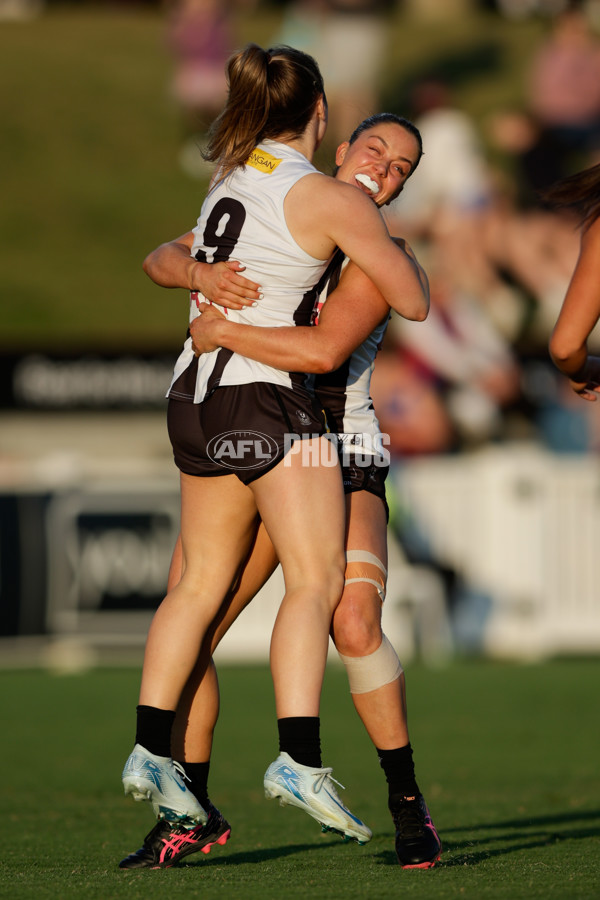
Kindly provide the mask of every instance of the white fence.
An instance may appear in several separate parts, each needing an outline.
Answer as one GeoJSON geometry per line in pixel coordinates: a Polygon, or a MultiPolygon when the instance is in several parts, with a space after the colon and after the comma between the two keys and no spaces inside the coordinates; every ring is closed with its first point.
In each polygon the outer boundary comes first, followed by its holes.
{"type": "Polygon", "coordinates": [[[429,539],[434,555],[460,573],[467,587],[455,613],[456,642],[479,646],[483,652],[497,656],[533,658],[555,654],[600,652],[600,597],[598,551],[600,544],[600,464],[596,458],[552,455],[536,447],[499,447],[468,456],[416,461],[396,472],[395,487],[429,539]]]}
{"type": "MultiPolygon", "coordinates": [[[[535,659],[556,654],[600,653],[600,608],[597,553],[600,546],[600,465],[595,458],[552,455],[534,446],[498,446],[474,454],[410,461],[392,470],[389,486],[400,504],[408,507],[428,542],[433,560],[457,573],[459,589],[455,605],[449,610],[445,589],[435,565],[409,564],[391,532],[388,594],[384,609],[384,628],[404,661],[418,654],[434,664],[455,652],[469,651],[504,658],[535,659]]],[[[56,484],[39,508],[39,543],[34,547],[25,534],[25,518],[17,524],[24,534],[22,545],[33,557],[20,560],[21,586],[27,587],[46,556],[47,573],[33,580],[41,585],[45,627],[55,639],[92,647],[142,647],[154,607],[162,597],[171,549],[178,529],[177,483],[168,460],[167,478],[161,478],[161,465],[152,474],[88,478],[85,484],[56,484]]],[[[266,660],[271,631],[283,590],[281,572],[276,573],[224,640],[217,654],[226,660],[266,660]]],[[[19,599],[8,596],[10,579],[2,581],[6,609],[19,599]]],[[[30,521],[34,506],[26,504],[30,521]]]]}

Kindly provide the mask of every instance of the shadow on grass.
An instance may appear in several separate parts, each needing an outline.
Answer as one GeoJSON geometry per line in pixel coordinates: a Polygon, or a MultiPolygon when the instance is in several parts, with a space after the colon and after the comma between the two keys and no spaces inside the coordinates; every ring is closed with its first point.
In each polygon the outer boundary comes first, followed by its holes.
{"type": "Polygon", "coordinates": [[[500,822],[492,822],[461,826],[445,829],[445,833],[454,833],[464,831],[472,831],[485,828],[494,829],[499,829],[521,827],[551,825],[567,823],[572,823],[600,819],[600,810],[590,810],[586,811],[576,811],[565,813],[528,818],[513,819],[500,822]]]}
{"type": "MultiPolygon", "coordinates": [[[[538,817],[533,819],[518,819],[446,829],[442,835],[444,847],[442,858],[435,869],[477,865],[485,861],[521,851],[546,847],[565,840],[581,840],[597,837],[598,827],[544,831],[542,826],[583,823],[600,818],[600,811],[586,811],[538,817]],[[447,834],[466,832],[480,832],[475,840],[448,840],[447,834]],[[509,834],[494,834],[496,830],[509,830],[509,834]],[[497,842],[503,846],[492,847],[497,842]],[[481,834],[482,830],[491,833],[481,834]]],[[[187,867],[193,868],[223,866],[255,865],[309,851],[332,849],[332,842],[322,844],[307,843],[265,848],[223,855],[216,853],[209,858],[203,854],[182,860],[174,868],[187,867]]],[[[395,851],[391,849],[372,854],[371,860],[383,865],[398,867],[395,851]]]]}
{"type": "MultiPolygon", "coordinates": [[[[598,837],[598,827],[579,827],[556,829],[551,826],[582,824],[600,819],[600,810],[564,813],[530,818],[516,819],[445,829],[442,835],[444,850],[439,866],[447,868],[459,866],[472,866],[488,860],[521,851],[542,848],[568,840],[582,840],[598,837]],[[475,840],[448,840],[448,835],[467,831],[479,833],[475,840]],[[498,843],[502,846],[493,847],[489,846],[498,843]],[[495,834],[505,830],[510,833],[495,834]],[[449,854],[451,858],[444,859],[449,854]]],[[[386,852],[377,856],[383,863],[395,863],[394,853],[386,852]]]]}
{"type": "Polygon", "coordinates": [[[201,859],[196,856],[194,860],[182,859],[178,866],[200,867],[213,866],[258,864],[271,861],[307,851],[322,850],[331,850],[332,843],[325,844],[293,844],[277,847],[263,848],[255,850],[235,853],[219,856],[211,856],[210,860],[203,855],[201,859]]]}

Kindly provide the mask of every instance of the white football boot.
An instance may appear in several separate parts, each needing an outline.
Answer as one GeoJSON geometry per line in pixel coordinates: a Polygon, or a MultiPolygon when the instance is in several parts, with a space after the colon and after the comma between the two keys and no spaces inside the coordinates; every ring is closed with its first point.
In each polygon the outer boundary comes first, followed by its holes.
{"type": "Polygon", "coordinates": [[[122,778],[125,793],[137,801],[147,800],[151,802],[155,815],[159,818],[174,822],[188,820],[192,823],[206,824],[208,816],[194,795],[187,787],[184,780],[187,778],[181,766],[170,758],[152,754],[139,744],[136,744],[123,769],[122,778]]]}
{"type": "Polygon", "coordinates": [[[283,752],[268,768],[264,777],[265,797],[270,798],[279,798],[281,806],[291,805],[302,809],[321,824],[323,831],[330,831],[340,834],[347,840],[354,840],[361,844],[367,843],[373,837],[370,829],[347,809],[340,799],[335,788],[331,768],[313,768],[296,763],[287,753],[283,752]]]}

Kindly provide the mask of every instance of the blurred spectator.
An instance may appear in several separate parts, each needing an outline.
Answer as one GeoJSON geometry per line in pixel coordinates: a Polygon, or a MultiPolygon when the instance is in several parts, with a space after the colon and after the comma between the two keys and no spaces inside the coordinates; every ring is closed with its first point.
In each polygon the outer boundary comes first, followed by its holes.
{"type": "Polygon", "coordinates": [[[507,18],[516,20],[528,18],[533,15],[539,14],[544,15],[555,15],[563,11],[568,5],[568,0],[496,0],[496,5],[500,13],[507,18]]]}
{"type": "Polygon", "coordinates": [[[322,61],[319,57],[319,40],[321,29],[326,13],[326,0],[288,0],[284,7],[281,28],[273,43],[284,43],[302,50],[313,56],[321,66],[322,61]]]}
{"type": "Polygon", "coordinates": [[[480,4],[481,0],[403,0],[403,10],[411,19],[419,21],[427,25],[433,25],[471,15],[476,7],[480,4]]]}
{"type": "MultiPolygon", "coordinates": [[[[471,446],[502,437],[504,411],[520,397],[520,367],[511,347],[498,331],[478,299],[452,286],[442,260],[438,258],[427,266],[431,291],[431,308],[428,319],[417,328],[412,328],[410,323],[400,317],[393,317],[391,327],[404,359],[422,379],[436,388],[443,401],[454,432],[454,444],[459,447],[471,446]]],[[[379,414],[378,400],[374,392],[373,399],[379,414]]]]}
{"type": "Polygon", "coordinates": [[[543,445],[554,453],[576,453],[597,452],[600,448],[600,421],[596,411],[592,404],[582,403],[572,391],[562,375],[555,370],[547,358],[525,360],[523,382],[524,395],[529,405],[531,420],[535,427],[536,436],[543,445]]]}
{"type": "Polygon", "coordinates": [[[345,139],[360,120],[378,111],[379,81],[385,57],[386,45],[385,13],[394,3],[387,0],[295,0],[287,5],[280,34],[278,39],[308,52],[316,58],[323,74],[329,106],[329,124],[326,138],[328,145],[335,146],[345,139]]]}
{"type": "Polygon", "coordinates": [[[416,177],[407,184],[398,202],[392,205],[386,215],[392,232],[431,243],[433,257],[446,270],[450,287],[477,297],[486,306],[496,325],[510,341],[520,330],[524,315],[522,299],[503,279],[495,259],[490,256],[489,228],[496,221],[497,183],[488,162],[479,132],[471,118],[454,104],[449,89],[438,79],[430,78],[416,85],[411,98],[416,122],[423,137],[424,154],[416,177]]]}
{"type": "MultiPolygon", "coordinates": [[[[532,348],[544,349],[563,297],[578,252],[577,237],[571,217],[567,214],[558,214],[539,204],[523,207],[515,201],[515,197],[499,178],[495,202],[486,220],[483,241],[489,263],[510,280],[513,292],[521,297],[521,326],[512,337],[516,341],[526,330],[528,342],[532,348]]],[[[491,311],[489,301],[486,308],[491,311]]]]}
{"type": "Polygon", "coordinates": [[[455,441],[454,428],[437,385],[423,375],[404,354],[401,347],[393,337],[389,337],[378,355],[371,382],[371,391],[379,422],[381,433],[388,436],[387,448],[393,458],[446,453],[453,449],[455,441]]]}
{"type": "Polygon", "coordinates": [[[493,145],[505,154],[512,167],[517,187],[517,202],[521,208],[541,207],[539,192],[560,179],[589,164],[591,158],[600,152],[600,39],[593,29],[587,11],[578,3],[565,3],[562,11],[552,19],[550,34],[540,45],[531,62],[523,88],[523,105],[521,109],[506,110],[494,113],[489,119],[489,136],[493,145]]]}
{"type": "Polygon", "coordinates": [[[513,178],[513,196],[517,207],[524,210],[540,207],[539,191],[560,178],[564,175],[566,162],[561,142],[550,131],[546,131],[527,108],[495,111],[489,118],[487,124],[488,135],[493,146],[497,149],[509,160],[513,178]]]}
{"type": "Polygon", "coordinates": [[[171,92],[182,113],[184,140],[180,155],[180,163],[185,172],[193,177],[205,177],[207,168],[200,151],[205,143],[205,133],[211,122],[221,110],[226,99],[227,89],[225,66],[234,46],[232,27],[232,4],[226,0],[170,0],[167,4],[167,38],[175,63],[171,92]]]}
{"type": "Polygon", "coordinates": [[[532,61],[526,86],[529,110],[540,126],[542,138],[547,135],[557,144],[562,155],[565,174],[581,166],[582,157],[600,148],[600,40],[591,27],[586,14],[579,3],[573,3],[553,19],[551,33],[539,48],[532,61]]]}
{"type": "Polygon", "coordinates": [[[416,84],[412,91],[411,102],[413,118],[422,135],[425,152],[419,166],[419,177],[412,183],[407,183],[402,195],[401,207],[405,213],[410,206],[409,213],[412,219],[434,221],[444,230],[453,228],[457,219],[470,219],[489,202],[490,187],[487,163],[479,134],[471,118],[454,104],[448,85],[433,76],[416,84]]]}
{"type": "Polygon", "coordinates": [[[46,4],[45,0],[0,0],[0,21],[26,21],[34,18],[38,16],[44,11],[46,4]]]}
{"type": "Polygon", "coordinates": [[[565,3],[562,11],[553,18],[550,33],[533,57],[523,90],[524,108],[495,113],[489,120],[489,136],[494,147],[502,152],[514,176],[512,198],[505,193],[488,220],[488,246],[490,256],[532,300],[533,306],[527,337],[530,351],[544,353],[551,329],[558,313],[578,251],[576,233],[570,215],[549,209],[542,199],[544,189],[591,161],[600,153],[600,38],[594,33],[584,8],[578,3],[565,3]]]}
{"type": "Polygon", "coordinates": [[[344,139],[363,118],[378,111],[379,83],[381,68],[385,59],[386,44],[385,11],[388,4],[383,0],[326,0],[326,14],[321,35],[319,60],[330,105],[330,139],[337,144],[344,139]]]}
{"type": "MultiPolygon", "coordinates": [[[[432,428],[434,402],[428,403],[427,433],[397,438],[398,452],[437,452],[432,445],[456,448],[504,438],[509,430],[540,434],[543,440],[556,447],[555,433],[548,428],[547,403],[539,390],[540,379],[526,376],[547,364],[546,346],[578,252],[577,233],[570,218],[545,208],[532,189],[527,203],[515,182],[492,167],[479,131],[472,119],[454,104],[446,86],[433,77],[418,84],[414,90],[415,121],[423,137],[424,155],[415,178],[408,183],[398,203],[385,212],[390,231],[423,246],[416,250],[431,280],[432,302],[429,319],[418,330],[395,318],[394,331],[400,343],[394,363],[399,387],[408,383],[407,371],[422,378],[443,405],[452,434],[449,440],[438,415],[432,428]],[[424,449],[416,451],[409,441],[420,439],[424,449]]],[[[526,145],[529,137],[526,120],[515,117],[506,130],[514,148],[526,145]]],[[[407,416],[408,402],[403,399],[387,406],[397,414],[400,433],[400,412],[407,416]]],[[[552,413],[552,422],[559,422],[564,403],[561,397],[552,413]]],[[[573,447],[582,441],[582,429],[565,443],[573,447]]],[[[564,421],[573,419],[571,412],[565,409],[564,421]]]]}

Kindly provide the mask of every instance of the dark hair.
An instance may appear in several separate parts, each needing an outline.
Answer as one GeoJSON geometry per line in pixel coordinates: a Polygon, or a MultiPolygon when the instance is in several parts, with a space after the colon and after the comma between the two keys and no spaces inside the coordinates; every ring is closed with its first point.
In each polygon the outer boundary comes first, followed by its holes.
{"type": "Polygon", "coordinates": [[[597,164],[578,173],[561,179],[540,192],[540,196],[551,208],[558,209],[571,210],[576,213],[579,219],[579,224],[584,228],[589,227],[600,214],[600,164],[597,164]]]}
{"type": "Polygon", "coordinates": [[[231,56],[226,67],[229,91],[226,105],[210,128],[208,146],[204,153],[205,159],[220,164],[222,176],[245,163],[254,148],[261,140],[281,138],[293,139],[301,136],[308,124],[320,97],[324,95],[323,79],[316,61],[306,53],[283,44],[266,50],[251,42],[245,48],[231,56]]]}
{"type": "MultiPolygon", "coordinates": [[[[348,141],[351,146],[362,133],[373,128],[382,123],[388,123],[395,124],[403,128],[415,137],[419,151],[417,159],[408,176],[412,175],[419,163],[423,155],[423,146],[421,133],[415,124],[405,118],[392,113],[383,112],[369,116],[362,121],[355,129],[352,133],[348,141]]],[[[332,172],[333,177],[337,174],[339,166],[335,165],[332,172]]],[[[389,202],[397,197],[400,189],[396,193],[389,202]]]]}
{"type": "Polygon", "coordinates": [[[419,150],[419,155],[410,174],[415,170],[423,154],[423,146],[421,133],[415,124],[409,120],[405,118],[392,113],[383,112],[369,116],[360,123],[351,134],[348,142],[351,146],[362,133],[373,128],[382,123],[389,123],[398,125],[412,134],[416,139],[419,150]]]}

